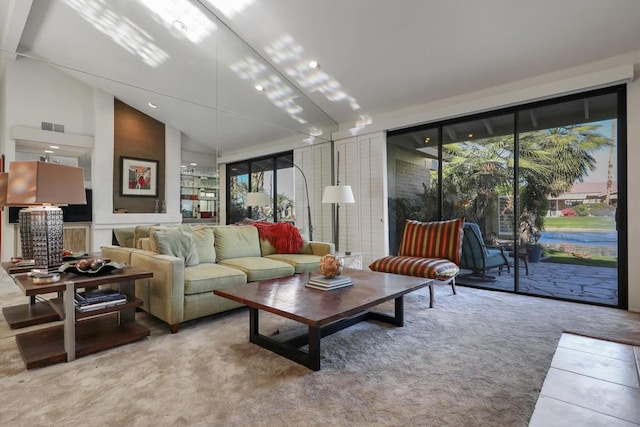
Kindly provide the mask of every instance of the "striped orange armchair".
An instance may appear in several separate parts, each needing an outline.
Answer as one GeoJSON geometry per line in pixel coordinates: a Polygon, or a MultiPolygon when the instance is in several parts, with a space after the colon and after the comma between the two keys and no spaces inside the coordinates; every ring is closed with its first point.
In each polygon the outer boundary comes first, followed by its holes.
{"type": "Polygon", "coordinates": [[[433,307],[435,298],[434,287],[436,283],[451,284],[453,293],[456,295],[455,278],[459,272],[461,257],[464,217],[455,220],[428,222],[428,223],[412,220],[406,220],[402,238],[397,256],[388,256],[374,261],[368,267],[373,271],[392,273],[434,279],[429,285],[430,295],[430,307],[433,307]]]}

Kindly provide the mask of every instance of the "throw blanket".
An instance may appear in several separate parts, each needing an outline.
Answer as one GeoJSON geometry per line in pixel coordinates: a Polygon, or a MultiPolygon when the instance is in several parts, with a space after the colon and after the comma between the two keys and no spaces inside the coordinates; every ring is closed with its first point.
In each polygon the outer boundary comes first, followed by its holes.
{"type": "Polygon", "coordinates": [[[278,254],[289,253],[298,253],[304,243],[303,239],[298,230],[294,225],[286,222],[282,222],[274,223],[262,221],[251,222],[251,225],[257,227],[260,239],[268,240],[274,247],[278,254]]]}

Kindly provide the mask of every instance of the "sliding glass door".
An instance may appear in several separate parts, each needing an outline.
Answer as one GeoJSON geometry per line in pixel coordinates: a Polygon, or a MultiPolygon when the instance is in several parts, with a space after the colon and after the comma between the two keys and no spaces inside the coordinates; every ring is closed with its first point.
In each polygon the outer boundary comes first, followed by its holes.
{"type": "Polygon", "coordinates": [[[521,241],[528,254],[529,262],[535,263],[530,275],[521,279],[518,287],[521,292],[618,306],[618,235],[615,218],[618,201],[617,133],[618,125],[618,97],[615,92],[522,109],[518,114],[520,156],[519,171],[521,192],[520,223],[521,241]],[[543,262],[544,268],[539,268],[537,262],[543,262]]]}
{"type": "Polygon", "coordinates": [[[620,231],[625,230],[625,172],[617,161],[624,153],[626,141],[625,88],[620,86],[510,108],[388,133],[390,253],[396,253],[405,219],[426,221],[464,217],[466,223],[472,223],[484,245],[485,259],[500,253],[505,261],[483,263],[464,261],[465,245],[458,284],[617,307],[626,307],[626,235],[620,231]]]}

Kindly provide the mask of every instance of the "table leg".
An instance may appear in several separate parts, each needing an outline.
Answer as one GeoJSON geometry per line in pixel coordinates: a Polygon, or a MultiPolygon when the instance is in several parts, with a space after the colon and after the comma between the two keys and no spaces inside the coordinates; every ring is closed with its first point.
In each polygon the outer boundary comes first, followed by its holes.
{"type": "Polygon", "coordinates": [[[391,324],[400,327],[404,327],[404,300],[402,295],[394,299],[394,316],[390,316],[385,314],[374,312],[370,312],[366,313],[365,318],[367,320],[369,319],[391,324]]]}
{"type": "MultiPolygon", "coordinates": [[[[135,295],[135,281],[131,280],[124,280],[119,283],[118,288],[118,292],[125,294],[129,298],[133,298],[135,295]]],[[[135,321],[135,309],[129,309],[125,310],[118,310],[118,324],[123,324],[135,321]]]]}
{"type": "Polygon", "coordinates": [[[321,330],[317,327],[313,327],[309,326],[308,339],[308,362],[307,367],[312,370],[319,371],[321,367],[320,364],[320,350],[321,330]]]}
{"type": "Polygon", "coordinates": [[[74,301],[75,295],[75,286],[73,282],[69,281],[65,283],[66,287],[64,291],[63,299],[64,307],[64,345],[68,363],[69,362],[75,360],[76,356],[75,336],[76,328],[75,322],[76,322],[74,301]]]}
{"type": "Polygon", "coordinates": [[[391,324],[400,327],[404,326],[404,300],[402,295],[394,299],[394,307],[395,311],[393,316],[375,312],[364,312],[354,316],[340,320],[322,327],[309,326],[307,333],[289,339],[285,341],[278,341],[270,337],[259,334],[259,312],[257,308],[249,307],[250,332],[249,337],[250,342],[260,346],[298,363],[312,370],[317,371],[321,369],[320,343],[321,338],[332,334],[364,320],[374,320],[391,324]],[[306,344],[308,345],[308,351],[299,350],[306,344]]]}

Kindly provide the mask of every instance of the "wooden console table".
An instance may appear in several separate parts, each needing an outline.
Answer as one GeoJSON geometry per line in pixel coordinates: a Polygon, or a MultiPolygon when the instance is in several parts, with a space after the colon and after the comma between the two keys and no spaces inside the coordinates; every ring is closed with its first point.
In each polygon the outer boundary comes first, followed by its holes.
{"type": "Polygon", "coordinates": [[[32,297],[38,295],[59,292],[63,297],[49,300],[53,312],[63,314],[64,324],[15,335],[17,344],[27,369],[35,368],[66,361],[72,361],[79,357],[116,346],[126,344],[143,338],[150,335],[150,330],[135,322],[135,309],[143,303],[135,297],[135,280],[153,277],[154,273],[128,266],[109,274],[97,276],[62,273],[60,281],[48,284],[34,284],[31,278],[25,272],[10,275],[26,296],[32,297]],[[75,294],[78,289],[94,287],[109,284],[117,284],[119,292],[128,296],[128,303],[87,312],[77,312],[74,305],[75,294]]]}

